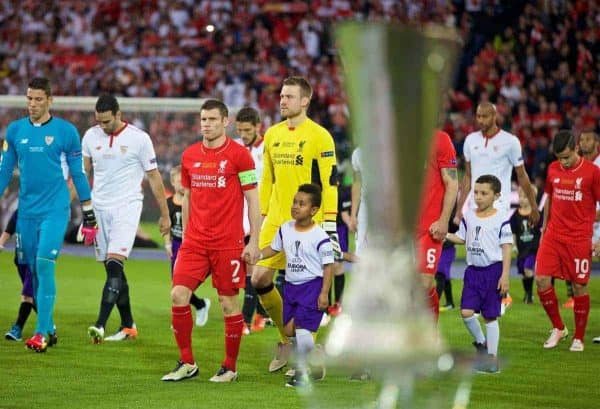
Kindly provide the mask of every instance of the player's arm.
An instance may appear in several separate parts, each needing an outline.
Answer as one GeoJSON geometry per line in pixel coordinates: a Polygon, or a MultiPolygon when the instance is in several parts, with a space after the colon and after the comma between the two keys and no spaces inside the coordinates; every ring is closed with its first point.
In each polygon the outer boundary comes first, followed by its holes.
{"type": "Polygon", "coordinates": [[[275,250],[270,246],[269,246],[260,250],[260,254],[259,259],[264,259],[272,257],[278,254],[280,252],[275,250]]]}
{"type": "MultiPolygon", "coordinates": [[[[9,183],[12,178],[13,170],[16,163],[16,152],[9,137],[8,138],[9,131],[7,131],[4,142],[3,141],[2,155],[0,159],[0,197],[2,196],[9,183]]],[[[9,130],[12,128],[9,125],[9,130]]]]}
{"type": "Polygon", "coordinates": [[[454,233],[447,233],[445,239],[450,242],[454,244],[458,244],[461,245],[465,244],[465,240],[459,237],[454,233]]]}
{"type": "MultiPolygon", "coordinates": [[[[258,248],[258,244],[261,221],[260,207],[259,205],[258,192],[256,188],[251,188],[253,189],[244,190],[244,194],[248,207],[248,217],[250,228],[249,236],[250,236],[248,244],[244,250],[243,257],[248,263],[253,264],[260,258],[260,252],[258,248]]],[[[254,181],[256,181],[255,171],[253,168],[250,172],[254,174],[254,181]]]]}
{"type": "Polygon", "coordinates": [[[329,295],[332,282],[333,272],[333,264],[325,264],[323,267],[323,279],[321,291],[318,298],[318,308],[323,311],[329,307],[329,295]]]}
{"type": "Polygon", "coordinates": [[[550,208],[551,204],[552,196],[551,194],[548,194],[547,198],[544,204],[542,225],[540,229],[541,234],[544,234],[545,231],[550,218],[550,208]]]}
{"type": "Polygon", "coordinates": [[[468,197],[471,189],[471,180],[472,176],[471,169],[471,165],[470,161],[465,161],[465,171],[461,182],[460,187],[458,194],[458,201],[457,205],[456,214],[454,218],[454,223],[458,225],[462,217],[463,213],[463,208],[468,197]]]}
{"type": "Polygon", "coordinates": [[[336,260],[341,260],[342,254],[338,236],[336,220],[337,216],[338,195],[337,178],[337,161],[335,153],[335,145],[332,136],[326,131],[319,135],[319,141],[316,152],[317,158],[317,166],[319,170],[320,180],[322,188],[322,207],[324,215],[324,220],[321,226],[330,237],[333,249],[333,253],[336,260]]]}
{"type": "Polygon", "coordinates": [[[507,293],[509,288],[509,276],[511,263],[512,243],[505,243],[501,245],[502,249],[502,272],[501,277],[498,283],[497,289],[503,294],[507,293]]]}
{"type": "Polygon", "coordinates": [[[271,136],[271,132],[268,130],[264,137],[263,170],[259,187],[259,197],[260,213],[262,217],[266,216],[268,212],[274,181],[274,172],[270,149],[269,150],[271,136]]]}
{"type": "Polygon", "coordinates": [[[362,175],[360,171],[354,170],[353,175],[353,181],[351,189],[351,201],[350,222],[349,227],[351,231],[356,232],[358,223],[357,218],[358,210],[360,205],[362,182],[362,175]]]}
{"type": "Polygon", "coordinates": [[[459,245],[465,244],[466,240],[466,233],[467,229],[466,222],[464,218],[461,218],[460,222],[458,224],[459,227],[457,232],[455,233],[447,233],[446,236],[446,240],[452,243],[457,244],[461,244],[459,245]]]}
{"type": "Polygon", "coordinates": [[[451,215],[456,202],[458,191],[458,181],[456,168],[443,168],[440,170],[445,189],[443,199],[443,204],[442,211],[439,218],[430,229],[433,236],[436,240],[444,240],[445,237],[448,231],[448,227],[451,215]]]}
{"type": "Polygon", "coordinates": [[[162,236],[168,235],[170,230],[171,224],[164,186],[161,174],[160,173],[157,168],[155,168],[146,172],[147,177],[153,194],[158,204],[160,212],[159,225],[159,229],[162,236]]]}
{"type": "Polygon", "coordinates": [[[91,180],[92,171],[93,167],[92,158],[84,155],[83,158],[84,171],[85,171],[87,177],[91,180]]]}
{"type": "MultiPolygon", "coordinates": [[[[190,206],[190,189],[184,187],[184,189],[182,201],[182,230],[183,236],[185,233],[189,218],[190,206]]],[[[183,176],[183,172],[182,170],[182,174],[183,176]]]]}
{"type": "Polygon", "coordinates": [[[530,226],[533,227],[537,225],[539,221],[540,215],[537,205],[536,195],[533,189],[528,175],[523,164],[514,168],[517,176],[519,186],[523,189],[523,191],[527,197],[531,206],[532,211],[528,217],[530,226]]]}

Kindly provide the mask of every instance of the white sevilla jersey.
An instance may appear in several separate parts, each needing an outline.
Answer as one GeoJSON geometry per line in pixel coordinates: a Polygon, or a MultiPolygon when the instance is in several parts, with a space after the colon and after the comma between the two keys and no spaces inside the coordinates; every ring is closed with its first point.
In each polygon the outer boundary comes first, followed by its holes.
{"type": "Polygon", "coordinates": [[[108,135],[98,126],[91,127],[85,134],[82,143],[83,156],[91,158],[94,172],[92,195],[95,208],[100,209],[108,209],[118,207],[130,202],[143,200],[143,196],[141,184],[146,172],[157,168],[156,157],[150,136],[145,132],[130,124],[126,124],[123,128],[113,135],[108,135]]]}

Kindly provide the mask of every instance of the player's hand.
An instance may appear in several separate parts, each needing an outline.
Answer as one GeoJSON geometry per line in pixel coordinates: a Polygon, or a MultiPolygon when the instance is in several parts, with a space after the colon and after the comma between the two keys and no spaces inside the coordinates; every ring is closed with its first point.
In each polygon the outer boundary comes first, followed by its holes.
{"type": "Polygon", "coordinates": [[[599,241],[594,244],[593,245],[592,251],[592,255],[597,257],[600,256],[600,241],[599,241]]]}
{"type": "Polygon", "coordinates": [[[324,221],[321,226],[329,236],[332,246],[333,253],[335,261],[342,261],[342,252],[336,227],[336,223],[332,221],[324,221]]]}
{"type": "Polygon", "coordinates": [[[327,293],[320,292],[318,299],[318,309],[322,311],[326,311],[329,306],[329,297],[327,293]]]}
{"type": "Polygon", "coordinates": [[[439,220],[438,220],[431,224],[429,231],[433,238],[438,241],[443,241],[446,237],[447,232],[448,234],[448,223],[443,223],[439,220]]]}
{"type": "Polygon", "coordinates": [[[95,240],[98,230],[97,221],[93,209],[91,205],[82,206],[83,222],[78,231],[77,237],[77,241],[83,242],[85,246],[89,246],[93,244],[95,240]]]}
{"type": "Polygon", "coordinates": [[[261,256],[260,250],[255,240],[250,240],[243,250],[242,255],[242,260],[251,265],[253,265],[257,263],[261,256]]]}
{"type": "Polygon", "coordinates": [[[171,242],[166,242],[164,246],[166,251],[169,258],[171,258],[173,257],[172,244],[171,242]]]}
{"type": "Polygon", "coordinates": [[[538,225],[540,218],[540,213],[538,209],[534,207],[532,207],[532,210],[528,217],[529,222],[529,226],[533,228],[534,227],[538,225]]]}
{"type": "Polygon", "coordinates": [[[497,289],[499,290],[502,295],[506,294],[508,292],[509,288],[509,280],[508,276],[506,276],[502,275],[498,283],[497,289]]]}
{"type": "Polygon", "coordinates": [[[166,216],[161,216],[158,221],[159,225],[159,229],[162,236],[165,236],[170,233],[171,223],[170,217],[166,216]]]}

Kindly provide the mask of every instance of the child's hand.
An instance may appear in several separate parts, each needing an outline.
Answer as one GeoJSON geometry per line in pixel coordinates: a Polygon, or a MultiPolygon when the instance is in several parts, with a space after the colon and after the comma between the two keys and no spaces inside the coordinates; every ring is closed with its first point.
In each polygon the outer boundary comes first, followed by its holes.
{"type": "Polygon", "coordinates": [[[329,298],[327,293],[320,293],[319,295],[318,302],[318,306],[319,310],[324,311],[326,311],[329,306],[329,298]]]}
{"type": "Polygon", "coordinates": [[[503,293],[503,295],[507,293],[509,289],[509,280],[508,276],[506,276],[502,275],[498,283],[497,289],[499,290],[502,295],[503,293]]]}

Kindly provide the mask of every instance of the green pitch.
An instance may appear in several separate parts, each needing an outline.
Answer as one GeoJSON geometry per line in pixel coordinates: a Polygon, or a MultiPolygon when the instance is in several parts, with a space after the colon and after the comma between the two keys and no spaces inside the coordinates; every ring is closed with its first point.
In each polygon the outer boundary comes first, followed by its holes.
{"type": "MultiPolygon", "coordinates": [[[[0,340],[0,408],[241,408],[302,408],[306,402],[294,389],[284,387],[283,373],[269,374],[266,369],[276,341],[276,331],[272,327],[243,339],[238,369],[239,381],[233,384],[211,384],[208,380],[219,367],[223,352],[223,323],[213,288],[205,285],[198,293],[213,300],[209,322],[204,328],[194,327],[193,343],[200,370],[199,377],[179,383],[163,383],[159,378],[173,368],[177,357],[177,351],[170,327],[169,275],[167,262],[131,260],[126,266],[131,292],[134,316],[140,332],[139,340],[121,343],[90,345],[85,329],[95,321],[104,277],[104,270],[90,258],[80,258],[63,255],[59,260],[57,271],[58,293],[55,319],[58,326],[59,344],[42,355],[25,349],[24,344],[0,340]]],[[[585,353],[569,353],[570,342],[561,343],[555,350],[545,351],[541,347],[550,325],[539,304],[528,306],[519,303],[522,292],[519,281],[512,281],[515,304],[501,321],[500,353],[505,362],[501,373],[496,375],[474,375],[470,409],[531,408],[555,409],[599,407],[600,345],[591,344],[591,337],[600,335],[600,278],[591,281],[592,306],[585,353]]],[[[348,381],[348,374],[331,369],[326,379],[314,385],[313,408],[351,407],[351,403],[373,400],[377,391],[377,383],[373,381],[358,383],[348,381]]],[[[13,322],[18,307],[20,283],[12,263],[12,251],[0,254],[0,329],[3,335],[13,322]]],[[[441,327],[452,349],[471,353],[470,340],[456,311],[441,313],[441,327]]],[[[416,386],[422,397],[443,389],[449,394],[456,385],[447,380],[423,380],[416,386]]],[[[111,333],[118,327],[118,313],[115,308],[106,332],[111,333]]],[[[573,311],[562,310],[568,328],[573,332],[573,311]]],[[[30,337],[36,318],[32,313],[23,334],[30,337]]],[[[460,294],[459,282],[455,280],[455,298],[460,294]]],[[[559,295],[564,295],[564,285],[559,283],[559,295]]]]}

